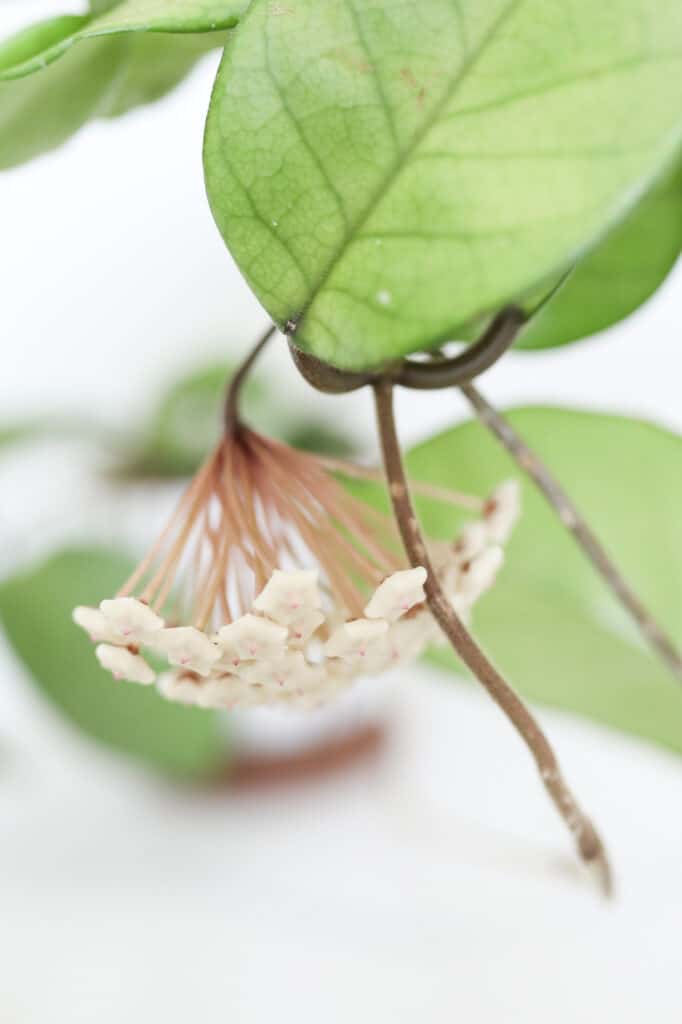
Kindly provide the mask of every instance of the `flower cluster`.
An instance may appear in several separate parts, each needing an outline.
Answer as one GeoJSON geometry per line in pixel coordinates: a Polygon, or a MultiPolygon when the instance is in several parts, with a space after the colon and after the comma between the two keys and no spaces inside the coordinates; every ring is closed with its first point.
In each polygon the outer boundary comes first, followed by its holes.
{"type": "MultiPolygon", "coordinates": [[[[426,569],[402,566],[392,522],[350,496],[323,461],[246,432],[238,439],[224,441],[189,489],[168,529],[116,598],[103,600],[98,608],[78,607],[73,620],[90,634],[100,664],[118,678],[146,685],[155,684],[168,700],[208,708],[247,707],[277,703],[310,709],[327,702],[360,675],[372,675],[419,655],[426,645],[439,640],[439,631],[425,603],[426,569]],[[193,532],[199,532],[190,565],[194,577],[191,615],[163,614],[193,532]],[[163,657],[171,667],[157,677],[145,655],[163,657]],[[131,592],[149,577],[137,597],[131,592]]],[[[487,501],[468,499],[482,513],[450,544],[434,543],[431,553],[436,572],[456,612],[465,617],[479,596],[492,585],[503,560],[503,546],[519,514],[518,486],[511,481],[500,486],[487,501]]]]}

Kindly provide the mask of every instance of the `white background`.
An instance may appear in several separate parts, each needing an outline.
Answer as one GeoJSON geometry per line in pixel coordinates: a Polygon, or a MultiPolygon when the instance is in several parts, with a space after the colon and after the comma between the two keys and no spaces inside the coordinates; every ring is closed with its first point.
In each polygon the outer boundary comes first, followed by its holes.
{"type": "MultiPolygon", "coordinates": [[[[333,781],[254,796],[177,792],[152,781],[76,736],[39,701],[8,652],[0,653],[0,1022],[173,1022],[219,1018],[244,1024],[330,1022],[585,1022],[678,1024],[682,1010],[679,970],[682,852],[682,765],[673,756],[556,713],[542,714],[578,792],[585,794],[612,847],[619,880],[618,900],[604,907],[576,871],[561,827],[548,807],[524,751],[493,708],[471,688],[436,681],[423,670],[392,680],[385,702],[393,739],[384,758],[333,781]]],[[[181,90],[159,105],[116,122],[92,125],[60,152],[0,177],[0,408],[2,421],[55,411],[93,413],[119,429],[143,417],[151,393],[183,369],[245,347],[266,321],[221,243],[204,199],[200,157],[202,123],[212,81],[210,59],[181,90]]],[[[499,403],[549,402],[634,413],[682,430],[680,334],[682,274],[678,268],[654,299],[626,323],[585,344],[540,355],[513,355],[486,377],[486,391],[499,403]]],[[[59,450],[7,459],[0,469],[0,540],[4,562],[13,562],[85,528],[108,535],[129,528],[128,520],[81,468],[87,455],[59,450]]],[[[449,396],[401,396],[399,412],[405,440],[417,439],[465,414],[449,396]]],[[[365,397],[320,400],[296,381],[283,351],[272,356],[286,392],[343,416],[358,434],[372,429],[365,397]]],[[[57,6],[5,0],[0,6],[0,33],[57,6]]]]}

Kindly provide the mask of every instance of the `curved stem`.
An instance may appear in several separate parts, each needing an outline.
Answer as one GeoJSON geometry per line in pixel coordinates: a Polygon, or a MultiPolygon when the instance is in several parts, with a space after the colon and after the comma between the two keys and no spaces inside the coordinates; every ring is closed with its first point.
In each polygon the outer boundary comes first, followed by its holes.
{"type": "Polygon", "coordinates": [[[314,356],[299,349],[290,338],[289,343],[290,353],[296,367],[307,382],[317,390],[327,394],[347,394],[359,389],[373,381],[375,375],[370,372],[358,372],[342,370],[326,363],[314,356]]]}
{"type": "Polygon", "coordinates": [[[478,341],[454,358],[425,363],[405,359],[393,376],[393,382],[407,388],[425,390],[456,386],[473,379],[491,367],[509,348],[513,343],[526,320],[525,314],[518,307],[510,306],[500,312],[492,321],[478,341]]]}
{"type": "Polygon", "coordinates": [[[277,326],[271,325],[264,333],[231,378],[227,391],[224,409],[224,426],[226,434],[234,434],[240,427],[239,409],[239,400],[240,392],[253,365],[264,348],[277,331],[277,326]]]}
{"type": "Polygon", "coordinates": [[[495,410],[472,384],[461,385],[461,390],[472,406],[481,421],[497,438],[519,466],[533,481],[557,513],[563,525],[569,530],[588,559],[635,621],[646,640],[678,680],[682,681],[682,656],[673,643],[656,621],[619,571],[596,536],[565,491],[534,452],[529,448],[507,420],[495,410]]]}
{"type": "Polygon", "coordinates": [[[442,588],[434,571],[416,515],[409,490],[396,430],[393,406],[393,386],[389,380],[374,384],[378,423],[385,469],[394,511],[406,552],[412,566],[425,566],[428,573],[425,588],[429,608],[454,649],[522,737],[535,761],[543,783],[556,808],[573,835],[580,855],[585,863],[595,868],[604,894],[609,896],[612,887],[610,867],[603,844],[595,828],[578,804],[563,778],[557,758],[549,742],[531,712],[490,661],[456,614],[442,588]]]}
{"type": "Polygon", "coordinates": [[[336,368],[301,350],[289,339],[290,351],[295,364],[304,379],[319,391],[330,394],[343,394],[352,392],[382,379],[391,379],[394,385],[420,390],[431,390],[460,385],[476,377],[492,366],[511,346],[528,318],[518,307],[509,306],[496,315],[481,337],[463,352],[451,359],[442,358],[431,362],[419,362],[407,359],[385,367],[380,371],[347,371],[336,368]]]}

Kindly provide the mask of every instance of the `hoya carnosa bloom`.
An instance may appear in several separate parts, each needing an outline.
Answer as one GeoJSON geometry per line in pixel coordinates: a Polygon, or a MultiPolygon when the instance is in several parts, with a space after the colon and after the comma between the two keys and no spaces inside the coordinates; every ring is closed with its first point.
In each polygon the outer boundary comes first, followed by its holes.
{"type": "MultiPolygon", "coordinates": [[[[439,639],[439,630],[425,604],[426,569],[406,567],[393,520],[348,493],[336,474],[363,474],[355,467],[297,451],[243,427],[225,437],[191,483],[161,537],[118,593],[95,608],[76,608],[73,619],[91,635],[99,662],[118,678],[153,685],[169,700],[211,708],[281,704],[315,708],[348,687],[357,676],[377,673],[419,654],[426,645],[439,639]],[[158,679],[149,662],[161,659],[169,665],[158,679]]],[[[431,496],[476,510],[480,515],[448,543],[434,542],[430,552],[443,586],[458,613],[464,615],[493,582],[503,560],[502,547],[519,513],[518,491],[515,483],[505,483],[486,500],[436,491],[431,496]]]]}

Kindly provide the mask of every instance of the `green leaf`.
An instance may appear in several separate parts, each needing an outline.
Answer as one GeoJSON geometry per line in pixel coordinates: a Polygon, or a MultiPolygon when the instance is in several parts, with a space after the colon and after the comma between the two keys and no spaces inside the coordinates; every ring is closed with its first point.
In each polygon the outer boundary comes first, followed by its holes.
{"type": "Polygon", "coordinates": [[[12,37],[0,46],[0,80],[21,77],[40,71],[67,52],[75,43],[105,35],[134,32],[203,33],[227,29],[236,25],[246,5],[246,0],[125,0],[104,12],[82,17],[60,17],[39,23],[12,37]]]}
{"type": "Polygon", "coordinates": [[[123,39],[99,39],[69,53],[62,61],[45,69],[41,75],[18,81],[0,82],[0,171],[31,159],[62,144],[91,118],[98,116],[105,106],[127,54],[127,41],[123,39]]]}
{"type": "Polygon", "coordinates": [[[81,417],[60,415],[55,414],[23,420],[0,422],[0,449],[22,443],[71,439],[80,440],[85,439],[90,440],[110,441],[110,436],[106,428],[95,420],[81,417]]]}
{"type": "MultiPolygon", "coordinates": [[[[486,495],[500,479],[517,476],[523,485],[523,514],[508,546],[507,561],[493,590],[477,606],[473,619],[473,630],[516,688],[529,698],[573,712],[682,752],[682,694],[679,685],[642,643],[639,632],[536,489],[519,472],[495,440],[478,423],[467,423],[420,446],[409,455],[409,469],[414,478],[486,495]]],[[[572,495],[630,581],[674,640],[682,638],[682,439],[649,424],[617,417],[545,408],[512,411],[509,418],[572,495]]],[[[432,536],[451,538],[458,527],[450,509],[430,502],[419,502],[426,528],[432,536]]],[[[437,661],[452,668],[455,662],[449,653],[437,652],[437,661]]]]}
{"type": "Polygon", "coordinates": [[[90,21],[89,15],[64,15],[41,21],[21,30],[0,44],[0,78],[12,77],[15,70],[22,67],[28,62],[38,62],[42,53],[64,44],[69,45],[67,41],[90,21]]]}
{"type": "MultiPolygon", "coordinates": [[[[233,363],[219,363],[193,371],[171,386],[161,398],[133,449],[117,469],[118,475],[140,477],[174,477],[191,475],[215,446],[221,430],[221,419],[227,383],[236,369],[233,363]]],[[[295,404],[273,392],[268,386],[267,378],[255,372],[250,375],[242,393],[241,406],[245,420],[257,430],[274,435],[297,447],[330,455],[349,455],[353,450],[353,445],[341,430],[320,423],[295,404]]]]}
{"type": "MultiPolygon", "coordinates": [[[[188,35],[140,34],[117,38],[109,37],[88,40],[37,75],[13,81],[0,81],[0,170],[14,166],[59,146],[92,118],[118,116],[138,105],[155,101],[179,84],[206,53],[225,44],[225,32],[188,35]]],[[[3,59],[0,48],[0,67],[3,59]]]]}
{"type": "Polygon", "coordinates": [[[405,1],[297,0],[296,4],[254,0],[225,53],[209,111],[205,148],[206,185],[216,222],[251,287],[277,323],[296,325],[297,344],[339,367],[366,368],[457,336],[458,327],[522,295],[564,269],[621,217],[676,150],[682,129],[682,6],[678,0],[612,0],[607,4],[574,0],[548,6],[545,0],[419,0],[405,1]]]}
{"type": "Polygon", "coordinates": [[[90,640],[71,621],[72,608],[79,604],[96,605],[102,597],[113,594],[131,569],[125,557],[108,550],[65,550],[30,572],[0,584],[0,618],[11,644],[40,689],[68,719],[96,739],[165,772],[186,777],[204,777],[218,770],[226,761],[226,743],[216,714],[177,706],[163,700],[154,689],[117,682],[97,665],[90,640]]]}
{"type": "Polygon", "coordinates": [[[656,291],[676,262],[682,248],[682,163],[678,165],[651,189],[624,220],[611,230],[604,240],[580,261],[565,282],[521,334],[517,347],[524,349],[536,349],[565,344],[602,330],[630,315],[656,291]]]}
{"type": "Polygon", "coordinates": [[[174,35],[140,34],[130,39],[128,54],[113,88],[108,95],[106,104],[99,111],[99,117],[117,117],[138,106],[157,101],[180,84],[206,54],[226,44],[226,34],[218,32],[205,34],[186,35],[174,35]]]}

